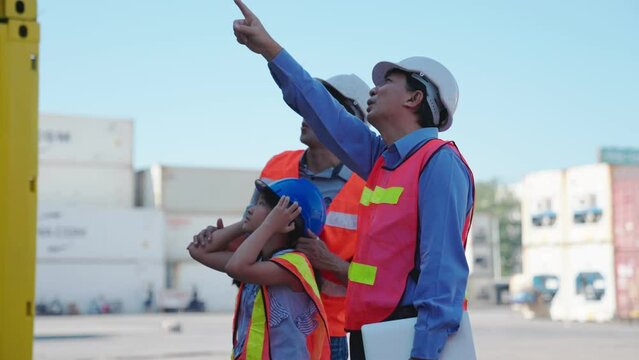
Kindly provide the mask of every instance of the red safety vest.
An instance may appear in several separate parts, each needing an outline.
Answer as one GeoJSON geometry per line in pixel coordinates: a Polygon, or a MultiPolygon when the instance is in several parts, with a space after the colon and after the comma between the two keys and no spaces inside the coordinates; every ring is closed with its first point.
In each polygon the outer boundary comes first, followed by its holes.
{"type": "MultiPolygon", "coordinates": [[[[419,220],[418,216],[419,176],[433,154],[443,146],[449,146],[462,160],[467,167],[472,181],[472,173],[454,143],[435,139],[429,141],[394,170],[384,169],[384,157],[379,157],[369,177],[361,198],[358,227],[360,241],[354,258],[349,269],[349,279],[346,302],[346,330],[360,330],[362,325],[380,322],[386,319],[398,306],[405,289],[407,279],[414,268],[419,220]]],[[[465,221],[461,241],[465,247],[473,211],[471,210],[465,221]]]]}
{"type": "MultiPolygon", "coordinates": [[[[316,319],[318,325],[314,331],[306,337],[306,344],[311,360],[330,360],[330,343],[326,315],[322,304],[312,268],[305,255],[298,252],[290,252],[268,260],[279,264],[297,277],[303,286],[305,291],[312,300],[317,308],[316,319]]],[[[270,305],[267,286],[261,286],[257,293],[252,310],[250,323],[242,352],[238,358],[231,357],[234,360],[271,360],[268,320],[270,316],[270,305]]],[[[234,318],[233,343],[235,348],[237,341],[237,324],[240,307],[241,296],[244,285],[242,284],[238,293],[234,318]]]]}
{"type": "MultiPolygon", "coordinates": [[[[326,222],[322,233],[317,235],[324,241],[331,252],[346,261],[350,261],[354,255],[357,239],[357,215],[360,197],[365,184],[364,180],[353,173],[349,179],[328,207],[326,222]]],[[[329,321],[329,328],[331,336],[345,336],[345,304],[346,286],[340,282],[332,272],[320,271],[322,279],[321,296],[329,321]]],[[[305,150],[285,151],[273,157],[265,166],[260,176],[263,179],[277,180],[283,178],[299,178],[299,164],[305,150]]]]}

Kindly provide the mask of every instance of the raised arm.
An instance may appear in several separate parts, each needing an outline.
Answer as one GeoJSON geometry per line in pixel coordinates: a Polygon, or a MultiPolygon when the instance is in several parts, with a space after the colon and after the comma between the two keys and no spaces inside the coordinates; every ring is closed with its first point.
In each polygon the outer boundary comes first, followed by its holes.
{"type": "Polygon", "coordinates": [[[269,63],[269,67],[276,83],[281,89],[286,103],[295,111],[302,116],[313,129],[324,146],[331,150],[343,163],[363,178],[367,178],[377,158],[385,148],[382,138],[375,134],[360,120],[346,111],[341,104],[335,100],[321,83],[309,75],[268,33],[259,20],[241,0],[234,0],[242,12],[244,18],[235,21],[233,26],[235,35],[238,42],[246,46],[252,51],[262,55],[269,63]]]}
{"type": "Polygon", "coordinates": [[[225,272],[233,278],[242,282],[264,285],[287,285],[296,290],[302,290],[301,285],[295,276],[275,263],[267,261],[259,261],[257,258],[267,242],[274,236],[280,235],[284,236],[294,228],[292,221],[300,214],[301,209],[296,202],[289,206],[290,197],[282,196],[276,207],[274,207],[264,221],[239,247],[225,266],[225,272]]]}

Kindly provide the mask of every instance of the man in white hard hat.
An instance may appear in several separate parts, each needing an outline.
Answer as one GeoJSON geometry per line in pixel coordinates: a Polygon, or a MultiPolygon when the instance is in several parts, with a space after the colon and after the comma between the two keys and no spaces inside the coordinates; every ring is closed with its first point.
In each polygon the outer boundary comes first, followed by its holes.
{"type": "Polygon", "coordinates": [[[360,201],[357,250],[349,269],[346,305],[346,329],[351,331],[351,359],[365,359],[360,330],[364,325],[408,317],[416,317],[410,356],[415,359],[438,359],[449,337],[457,332],[463,317],[468,270],[464,250],[474,205],[474,183],[472,173],[454,143],[438,140],[438,133],[451,127],[458,97],[457,83],[451,73],[440,63],[425,57],[408,58],[397,63],[381,62],[373,68],[373,80],[376,86],[371,90],[367,109],[369,122],[381,133],[380,137],[334,103],[328,93],[267,33],[257,17],[239,0],[234,0],[245,17],[233,23],[234,32],[238,42],[264,57],[276,82],[283,92],[285,101],[314,129],[319,139],[350,168],[367,181],[360,201]]]}
{"type": "MultiPolygon", "coordinates": [[[[300,141],[308,147],[304,150],[285,151],[271,158],[261,172],[260,178],[268,183],[283,178],[307,178],[321,191],[327,206],[327,217],[322,233],[298,239],[297,250],[304,252],[321,279],[319,283],[320,294],[328,320],[331,348],[331,360],[346,360],[348,356],[348,347],[345,329],[345,300],[349,263],[354,255],[357,238],[357,212],[361,193],[365,184],[363,180],[346,166],[329,150],[320,141],[304,119],[301,125],[300,141]]],[[[332,76],[325,80],[317,79],[332,96],[336,104],[365,124],[365,106],[370,88],[363,80],[352,74],[332,76]]],[[[193,257],[206,265],[205,257],[202,257],[205,246],[200,246],[207,242],[216,228],[209,227],[198,234],[189,250],[193,257]]]]}

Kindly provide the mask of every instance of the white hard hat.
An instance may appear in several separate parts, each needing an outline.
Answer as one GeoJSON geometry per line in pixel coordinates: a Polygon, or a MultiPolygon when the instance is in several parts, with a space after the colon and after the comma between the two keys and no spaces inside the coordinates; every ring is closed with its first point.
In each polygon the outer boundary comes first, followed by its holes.
{"type": "Polygon", "coordinates": [[[325,86],[329,86],[331,87],[344,97],[352,101],[353,103],[361,113],[361,114],[365,120],[366,114],[366,106],[370,90],[369,86],[360,78],[356,75],[352,74],[345,74],[341,75],[336,75],[325,80],[319,79],[325,86]]]}
{"type": "Polygon", "coordinates": [[[424,57],[411,57],[396,63],[383,61],[376,64],[373,69],[372,73],[373,83],[377,86],[383,85],[386,74],[393,69],[398,69],[410,73],[415,74],[420,78],[425,78],[436,86],[439,93],[439,99],[448,112],[448,117],[446,122],[439,127],[439,131],[445,131],[452,125],[454,113],[458,104],[459,91],[457,83],[453,75],[448,69],[438,62],[430,58],[424,57]]]}

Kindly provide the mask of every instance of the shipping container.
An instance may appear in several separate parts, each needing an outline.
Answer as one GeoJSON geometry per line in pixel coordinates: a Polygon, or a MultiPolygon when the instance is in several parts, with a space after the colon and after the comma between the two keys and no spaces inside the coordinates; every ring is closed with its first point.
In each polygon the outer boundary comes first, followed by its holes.
{"type": "Polygon", "coordinates": [[[564,266],[560,280],[559,290],[553,300],[551,308],[551,317],[556,320],[583,321],[607,321],[613,319],[615,313],[616,297],[615,289],[614,256],[611,242],[596,243],[568,244],[563,247],[564,266]]]}
{"type": "Polygon", "coordinates": [[[566,204],[565,183],[565,175],[563,170],[549,170],[532,173],[526,176],[523,181],[521,202],[522,212],[522,245],[560,245],[566,236],[565,232],[568,219],[564,216],[566,204]]]}
{"type": "Polygon", "coordinates": [[[159,260],[150,261],[144,260],[113,260],[79,259],[69,260],[47,259],[38,259],[36,270],[36,309],[38,314],[91,314],[108,312],[139,313],[154,307],[155,294],[163,288],[165,267],[163,262],[159,260]]]}
{"type": "Polygon", "coordinates": [[[499,246],[499,225],[498,221],[494,216],[484,213],[475,213],[469,235],[465,253],[469,267],[469,272],[475,277],[484,277],[493,278],[501,276],[500,266],[501,268],[499,246]]]}
{"type": "Polygon", "coordinates": [[[164,261],[164,222],[162,213],[153,209],[123,209],[88,207],[68,207],[40,202],[38,207],[37,230],[37,259],[65,260],[86,259],[125,261],[151,260],[164,261]]]}
{"type": "Polygon", "coordinates": [[[624,319],[639,319],[639,249],[631,250],[626,250],[616,249],[615,257],[616,285],[616,295],[617,317],[624,319]]]}
{"type": "Polygon", "coordinates": [[[40,162],[38,181],[38,200],[47,203],[56,203],[60,205],[85,205],[122,208],[132,207],[134,199],[134,177],[132,168],[128,165],[116,166],[68,165],[52,165],[40,162]]]}
{"type": "Polygon", "coordinates": [[[164,242],[166,259],[171,262],[189,260],[191,259],[186,249],[189,243],[193,240],[193,236],[197,234],[208,226],[211,225],[215,226],[218,218],[222,218],[226,226],[241,220],[243,213],[211,213],[207,214],[197,213],[181,213],[165,212],[165,237],[164,242]]]}
{"type": "Polygon", "coordinates": [[[532,279],[536,276],[540,276],[544,275],[553,276],[559,278],[564,269],[565,263],[565,251],[563,246],[559,245],[548,245],[532,246],[524,246],[522,250],[522,256],[523,274],[532,279]]]}
{"type": "Polygon", "coordinates": [[[196,290],[198,299],[203,302],[207,311],[223,311],[228,312],[234,310],[237,291],[237,287],[232,284],[232,279],[224,273],[213,270],[202,265],[193,260],[170,263],[169,275],[174,289],[191,294],[196,290]]]}
{"type": "Polygon", "coordinates": [[[170,212],[201,212],[205,213],[218,212],[224,213],[243,212],[250,200],[254,191],[254,181],[259,175],[259,170],[239,170],[204,168],[173,167],[154,165],[150,169],[138,172],[136,178],[136,184],[138,196],[136,204],[140,206],[155,207],[170,212]]]}
{"type": "Polygon", "coordinates": [[[626,249],[639,249],[639,166],[613,166],[612,171],[613,225],[615,247],[626,249]]]}
{"type": "Polygon", "coordinates": [[[105,165],[120,165],[132,166],[133,148],[133,122],[129,119],[109,119],[63,115],[41,114],[39,124],[39,158],[41,163],[68,165],[76,164],[105,165]]]}
{"type": "Polygon", "coordinates": [[[573,167],[566,170],[566,190],[569,207],[567,215],[569,219],[567,242],[574,243],[593,243],[612,240],[612,205],[611,182],[611,167],[607,164],[594,164],[582,166],[573,167]]]}

